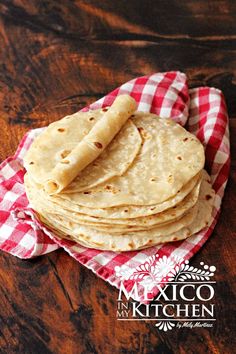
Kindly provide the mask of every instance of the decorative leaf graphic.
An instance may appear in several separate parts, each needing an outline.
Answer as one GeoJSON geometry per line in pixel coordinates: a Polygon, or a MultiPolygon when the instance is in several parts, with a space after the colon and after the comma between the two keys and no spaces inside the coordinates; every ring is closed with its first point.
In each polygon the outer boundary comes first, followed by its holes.
{"type": "MultiPolygon", "coordinates": [[[[192,266],[190,266],[188,261],[184,261],[180,266],[181,267],[176,266],[175,268],[175,276],[174,281],[180,281],[182,282],[188,279],[189,281],[190,279],[197,280],[202,280],[202,281],[206,280],[210,280],[210,277],[214,276],[214,272],[209,271],[208,269],[213,269],[215,272],[215,268],[214,266],[210,267],[206,265],[203,267],[207,270],[197,268],[192,266]]],[[[172,275],[174,272],[170,272],[173,273],[169,275],[172,275]]]]}
{"type": "Polygon", "coordinates": [[[164,255],[163,257],[159,257],[159,254],[157,254],[147,258],[144,263],[140,265],[134,270],[128,265],[116,266],[116,275],[121,278],[128,280],[128,279],[133,280],[139,282],[148,282],[154,284],[164,280],[165,281],[170,281],[181,282],[193,280],[201,281],[210,280],[210,277],[214,276],[216,268],[215,266],[209,266],[201,262],[200,265],[204,265],[204,269],[199,268],[189,265],[189,261],[184,259],[177,256],[166,257],[168,256],[164,255]]]}

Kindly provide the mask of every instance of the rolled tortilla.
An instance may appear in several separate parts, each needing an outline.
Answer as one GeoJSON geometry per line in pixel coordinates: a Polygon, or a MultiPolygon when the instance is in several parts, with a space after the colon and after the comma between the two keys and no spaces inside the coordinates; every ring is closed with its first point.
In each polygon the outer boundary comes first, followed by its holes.
{"type": "Polygon", "coordinates": [[[119,95],[114,101],[111,107],[105,112],[103,117],[98,121],[90,131],[76,147],[71,152],[68,156],[56,164],[52,171],[49,179],[44,184],[45,191],[49,194],[56,194],[69,185],[69,184],[78,174],[81,171],[98,157],[119,131],[128,119],[136,110],[136,101],[128,95],[119,95]]]}

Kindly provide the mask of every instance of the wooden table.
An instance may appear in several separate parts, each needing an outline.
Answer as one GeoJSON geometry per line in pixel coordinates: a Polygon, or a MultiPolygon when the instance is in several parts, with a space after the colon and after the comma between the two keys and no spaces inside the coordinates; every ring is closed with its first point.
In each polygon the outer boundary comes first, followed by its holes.
{"type": "MultiPolygon", "coordinates": [[[[209,85],[222,89],[227,101],[230,119],[232,155],[235,151],[236,114],[236,5],[234,1],[177,0],[165,1],[138,0],[94,1],[0,0],[0,160],[4,159],[13,153],[23,135],[28,129],[46,125],[53,121],[82,108],[131,78],[159,71],[182,70],[188,74],[190,86],[209,85]]],[[[195,353],[233,353],[235,347],[233,330],[235,299],[232,294],[235,289],[235,258],[236,202],[235,198],[236,162],[233,154],[231,172],[219,222],[210,240],[194,258],[191,263],[197,266],[201,260],[217,266],[215,303],[217,319],[215,326],[211,329],[180,330],[164,333],[160,332],[149,322],[131,322],[125,325],[116,320],[116,309],[117,291],[78,263],[62,250],[26,262],[2,252],[0,256],[0,353],[67,353],[195,353]]]]}

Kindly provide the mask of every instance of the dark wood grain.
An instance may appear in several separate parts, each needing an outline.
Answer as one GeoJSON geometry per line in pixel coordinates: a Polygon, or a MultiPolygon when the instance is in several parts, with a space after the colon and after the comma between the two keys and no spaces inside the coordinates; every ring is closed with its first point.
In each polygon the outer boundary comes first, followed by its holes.
{"type": "Polygon", "coordinates": [[[0,159],[2,160],[13,153],[24,133],[31,128],[42,126],[73,112],[94,101],[122,83],[138,75],[149,74],[156,71],[181,70],[188,74],[190,86],[211,85],[223,90],[229,108],[232,154],[231,176],[228,185],[219,222],[210,240],[193,259],[192,264],[198,265],[201,260],[217,266],[215,303],[217,320],[213,329],[180,330],[161,334],[151,323],[137,322],[124,324],[116,320],[116,307],[117,291],[74,260],[61,250],[35,260],[23,261],[2,252],[0,256],[0,352],[5,353],[129,353],[227,353],[233,353],[235,346],[235,327],[234,323],[235,293],[236,176],[235,146],[236,123],[236,2],[228,0],[213,1],[160,1],[142,0],[94,1],[0,0],[0,159]]]}

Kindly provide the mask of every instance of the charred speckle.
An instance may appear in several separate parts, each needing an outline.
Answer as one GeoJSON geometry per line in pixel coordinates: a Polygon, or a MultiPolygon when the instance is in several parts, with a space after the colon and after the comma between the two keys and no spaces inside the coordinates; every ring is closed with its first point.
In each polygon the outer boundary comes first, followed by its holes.
{"type": "Polygon", "coordinates": [[[97,148],[102,149],[103,147],[103,145],[99,142],[94,142],[94,144],[97,148]]]}
{"type": "Polygon", "coordinates": [[[206,200],[208,200],[212,198],[211,195],[207,195],[205,196],[206,200]]]}
{"type": "Polygon", "coordinates": [[[60,162],[63,164],[69,164],[71,162],[69,160],[65,160],[60,162]]]}
{"type": "Polygon", "coordinates": [[[71,151],[69,150],[64,150],[61,154],[61,156],[63,159],[69,155],[71,151]]]}

